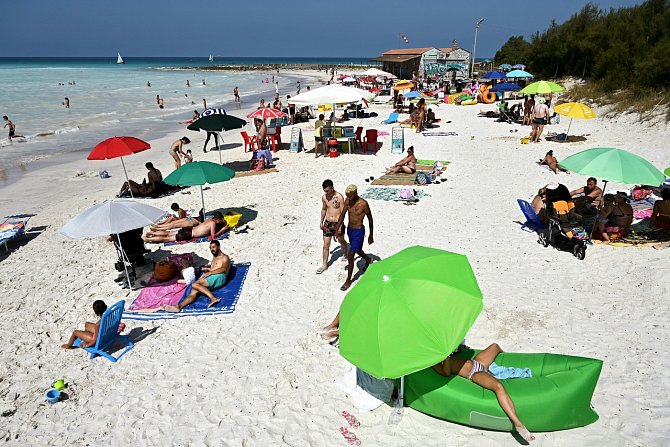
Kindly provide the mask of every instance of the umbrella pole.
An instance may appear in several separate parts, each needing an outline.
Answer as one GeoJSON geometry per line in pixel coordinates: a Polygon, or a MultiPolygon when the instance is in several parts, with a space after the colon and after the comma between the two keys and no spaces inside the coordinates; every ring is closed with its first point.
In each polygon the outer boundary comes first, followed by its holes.
{"type": "Polygon", "coordinates": [[[130,262],[125,253],[125,251],[122,246],[120,235],[118,232],[116,235],[119,243],[119,247],[121,252],[122,258],[122,260],[124,267],[126,277],[130,291],[133,291],[133,287],[130,278],[128,270],[127,265],[130,262]]]}
{"type": "Polygon", "coordinates": [[[403,416],[404,400],[404,375],[400,379],[400,385],[397,398],[394,405],[394,408],[389,418],[388,425],[394,425],[398,424],[401,420],[403,416]]]}
{"type": "Polygon", "coordinates": [[[202,204],[203,216],[203,220],[205,220],[205,207],[204,198],[203,187],[204,186],[200,185],[201,196],[202,204]]]}
{"type": "Polygon", "coordinates": [[[573,118],[570,119],[572,120],[570,120],[568,128],[566,132],[566,138],[565,142],[566,141],[568,140],[569,132],[573,118]]]}
{"type": "Polygon", "coordinates": [[[129,193],[130,191],[131,198],[135,198],[134,197],[127,173],[124,161],[123,162],[123,157],[120,157],[124,172],[127,181],[128,187],[129,193]]]}

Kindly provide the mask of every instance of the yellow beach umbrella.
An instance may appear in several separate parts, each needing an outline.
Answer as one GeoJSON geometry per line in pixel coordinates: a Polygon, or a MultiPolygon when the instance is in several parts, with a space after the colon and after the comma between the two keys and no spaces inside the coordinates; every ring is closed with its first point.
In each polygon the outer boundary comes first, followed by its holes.
{"type": "Polygon", "coordinates": [[[596,117],[596,114],[591,108],[584,104],[576,102],[570,102],[557,105],[554,109],[557,114],[572,118],[571,119],[566,134],[566,140],[567,140],[569,133],[570,128],[573,118],[582,119],[592,119],[596,117]]]}
{"type": "Polygon", "coordinates": [[[414,84],[410,81],[406,80],[402,80],[397,83],[393,88],[393,89],[397,91],[409,89],[414,87],[414,84]]]}

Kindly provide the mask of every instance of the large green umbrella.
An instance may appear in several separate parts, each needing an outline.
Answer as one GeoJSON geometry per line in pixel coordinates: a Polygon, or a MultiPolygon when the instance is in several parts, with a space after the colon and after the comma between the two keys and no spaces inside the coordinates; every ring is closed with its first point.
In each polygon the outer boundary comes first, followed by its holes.
{"type": "Polygon", "coordinates": [[[564,91],[564,87],[552,82],[546,81],[538,81],[528,85],[521,90],[520,89],[520,93],[529,95],[532,94],[547,94],[564,91]]]}
{"type": "Polygon", "coordinates": [[[205,213],[204,197],[202,185],[223,182],[234,178],[235,172],[228,168],[212,162],[204,161],[195,161],[183,165],[174,171],[165,178],[164,182],[171,185],[188,186],[200,186],[203,211],[203,217],[205,213]]]}
{"type": "MultiPolygon", "coordinates": [[[[187,126],[187,129],[197,131],[203,130],[209,132],[219,132],[242,128],[246,125],[246,121],[226,113],[224,109],[220,108],[210,108],[205,110],[199,119],[187,126]]],[[[218,149],[218,135],[215,133],[214,137],[216,145],[218,149]]],[[[219,150],[219,160],[221,165],[221,151],[219,150]]]]}
{"type": "Polygon", "coordinates": [[[568,157],[559,163],[565,169],[585,175],[601,178],[605,180],[627,184],[642,184],[656,186],[662,184],[665,180],[664,174],[645,159],[637,155],[621,149],[611,148],[592,148],[577,153],[568,157]]]}
{"type": "Polygon", "coordinates": [[[664,170],[664,174],[668,176],[669,178],[670,176],[670,167],[669,167],[664,170]]]}
{"type": "Polygon", "coordinates": [[[466,256],[428,247],[415,246],[407,248],[388,258],[372,264],[359,281],[346,296],[340,308],[340,354],[361,369],[374,376],[381,378],[397,378],[420,370],[438,363],[455,350],[483,308],[482,295],[471,267],[466,256]]]}

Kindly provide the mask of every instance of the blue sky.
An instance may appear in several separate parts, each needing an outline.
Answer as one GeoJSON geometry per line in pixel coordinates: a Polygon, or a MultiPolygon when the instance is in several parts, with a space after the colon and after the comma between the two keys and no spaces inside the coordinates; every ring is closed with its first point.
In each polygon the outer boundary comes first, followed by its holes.
{"type": "MultiPolygon", "coordinates": [[[[272,1],[268,0],[243,1],[231,0],[110,0],[15,0],[2,3],[3,19],[0,28],[0,56],[107,56],[119,51],[125,56],[200,56],[212,53],[218,56],[374,57],[389,49],[399,47],[399,33],[409,36],[409,47],[449,46],[455,38],[464,49],[472,50],[475,23],[481,16],[485,18],[478,35],[477,56],[492,56],[512,34],[530,36],[533,32],[546,29],[554,18],[560,24],[582,8],[586,2],[576,0],[540,1],[519,0],[466,2],[439,0],[426,1],[372,0],[309,1],[297,0],[272,1]]],[[[604,9],[643,3],[635,0],[606,0],[595,3],[604,9]]]]}

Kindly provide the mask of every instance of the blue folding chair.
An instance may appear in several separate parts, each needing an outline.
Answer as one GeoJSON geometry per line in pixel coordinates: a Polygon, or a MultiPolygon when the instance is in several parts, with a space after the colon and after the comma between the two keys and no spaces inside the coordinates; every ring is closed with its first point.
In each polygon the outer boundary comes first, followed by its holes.
{"type": "Polygon", "coordinates": [[[543,224],[537,214],[533,209],[530,203],[526,201],[521,199],[516,199],[519,205],[522,212],[526,218],[526,222],[522,225],[521,229],[525,231],[532,232],[536,232],[546,228],[546,225],[543,224]]]}
{"type": "MultiPolygon", "coordinates": [[[[84,349],[91,354],[89,358],[93,359],[97,354],[103,356],[113,362],[115,362],[119,359],[135,345],[129,338],[118,334],[118,331],[124,309],[125,301],[121,300],[110,307],[104,312],[101,318],[96,344],[91,347],[85,347],[84,349]],[[105,351],[118,341],[127,346],[120,355],[115,358],[109,353],[105,351]]],[[[74,343],[78,348],[83,341],[77,337],[74,343]]]]}
{"type": "Polygon", "coordinates": [[[384,124],[392,124],[397,122],[398,120],[399,114],[397,113],[390,113],[389,117],[385,120],[381,122],[384,124]]]}

